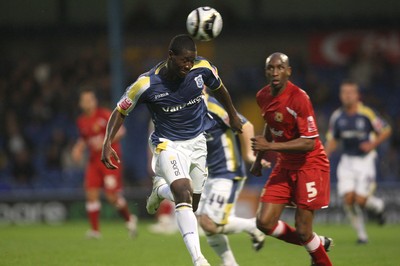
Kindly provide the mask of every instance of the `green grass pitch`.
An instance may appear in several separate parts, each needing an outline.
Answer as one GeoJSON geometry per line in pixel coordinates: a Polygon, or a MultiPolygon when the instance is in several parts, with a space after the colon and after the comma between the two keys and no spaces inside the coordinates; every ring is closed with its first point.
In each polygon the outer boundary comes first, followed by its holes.
{"type": "MultiPolygon", "coordinates": [[[[87,228],[86,221],[69,222],[59,226],[39,225],[11,226],[0,226],[0,265],[5,266],[45,265],[92,266],[134,265],[141,266],[181,266],[191,265],[191,260],[179,234],[169,235],[158,235],[148,232],[147,228],[149,222],[141,221],[139,229],[139,236],[135,239],[129,239],[123,223],[118,221],[102,220],[102,228],[103,238],[99,240],[85,240],[84,235],[87,228]]],[[[371,265],[384,266],[400,265],[400,225],[388,225],[381,227],[370,223],[367,228],[370,236],[370,243],[360,246],[355,244],[355,234],[349,225],[316,225],[314,230],[320,234],[334,237],[335,245],[329,254],[334,265],[345,266],[371,265]]],[[[302,247],[291,245],[267,236],[264,248],[258,252],[252,251],[249,237],[245,234],[230,235],[231,246],[239,264],[243,266],[260,265],[310,265],[310,259],[302,247]]],[[[201,243],[203,252],[213,266],[221,264],[219,260],[207,244],[205,237],[201,237],[201,243]]]]}

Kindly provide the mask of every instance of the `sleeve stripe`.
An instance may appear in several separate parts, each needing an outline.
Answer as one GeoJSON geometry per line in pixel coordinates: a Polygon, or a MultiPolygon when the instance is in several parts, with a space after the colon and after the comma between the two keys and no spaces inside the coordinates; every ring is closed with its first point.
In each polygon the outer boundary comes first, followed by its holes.
{"type": "Polygon", "coordinates": [[[128,115],[128,114],[136,105],[140,97],[143,93],[145,91],[150,87],[150,77],[146,76],[142,76],[144,77],[141,77],[135,82],[127,89],[125,94],[118,103],[117,108],[120,113],[124,115],[128,115]],[[121,108],[120,104],[125,98],[129,98],[132,102],[132,105],[127,109],[121,108]]]}
{"type": "Polygon", "coordinates": [[[220,89],[222,87],[223,83],[221,81],[220,84],[217,88],[213,89],[210,88],[211,91],[216,91],[220,89]]]}
{"type": "Polygon", "coordinates": [[[204,67],[209,69],[212,70],[213,70],[213,69],[210,63],[206,60],[199,60],[199,62],[198,60],[192,68],[193,69],[204,67]]]}
{"type": "Polygon", "coordinates": [[[307,136],[303,136],[305,135],[300,136],[300,138],[305,138],[310,139],[311,138],[315,138],[319,136],[319,134],[315,134],[317,135],[307,136]]]}

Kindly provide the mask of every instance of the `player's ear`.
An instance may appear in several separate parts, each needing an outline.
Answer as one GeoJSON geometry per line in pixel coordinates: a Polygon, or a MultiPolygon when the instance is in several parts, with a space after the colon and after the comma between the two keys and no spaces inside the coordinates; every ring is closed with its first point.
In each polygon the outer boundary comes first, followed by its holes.
{"type": "Polygon", "coordinates": [[[290,66],[288,66],[287,71],[287,76],[290,77],[291,76],[292,70],[290,66]]]}
{"type": "Polygon", "coordinates": [[[168,58],[171,59],[173,55],[174,56],[175,55],[173,51],[171,50],[169,50],[168,53],[168,58]]]}

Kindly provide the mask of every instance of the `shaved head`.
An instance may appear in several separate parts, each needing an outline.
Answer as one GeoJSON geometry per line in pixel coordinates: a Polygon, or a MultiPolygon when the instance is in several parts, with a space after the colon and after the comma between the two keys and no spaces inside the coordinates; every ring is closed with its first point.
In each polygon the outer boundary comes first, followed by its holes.
{"type": "Polygon", "coordinates": [[[272,94],[275,95],[279,94],[283,90],[285,89],[288,80],[291,74],[291,68],[289,64],[289,60],[288,56],[280,52],[276,52],[267,57],[265,65],[265,73],[266,77],[269,82],[272,89],[273,89],[272,94]]]}
{"type": "Polygon", "coordinates": [[[269,63],[273,58],[278,59],[284,64],[288,65],[287,66],[291,65],[289,63],[289,57],[285,54],[278,52],[276,52],[272,54],[267,57],[266,61],[266,65],[270,64],[269,63]]]}

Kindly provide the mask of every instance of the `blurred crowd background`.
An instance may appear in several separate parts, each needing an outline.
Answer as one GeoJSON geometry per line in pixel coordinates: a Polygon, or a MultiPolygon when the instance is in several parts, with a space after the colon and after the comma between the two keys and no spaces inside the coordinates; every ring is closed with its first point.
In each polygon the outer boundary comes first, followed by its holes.
{"type": "MultiPolygon", "coordinates": [[[[256,133],[261,133],[263,124],[255,99],[256,92],[266,83],[263,69],[266,56],[277,50],[288,54],[293,70],[292,80],[309,93],[315,106],[321,137],[324,141],[330,114],[339,107],[338,84],[345,78],[356,79],[362,87],[363,101],[378,111],[393,127],[393,137],[379,149],[379,183],[400,183],[400,19],[400,2],[388,0],[382,6],[372,0],[358,1],[322,1],[318,0],[296,1],[284,0],[276,2],[257,0],[192,1],[184,0],[165,1],[149,0],[145,1],[47,0],[0,1],[0,193],[24,190],[49,190],[82,187],[84,163],[76,164],[71,161],[70,150],[77,137],[75,119],[79,113],[77,92],[83,85],[96,88],[102,106],[114,108],[117,98],[135,78],[166,57],[169,41],[174,35],[186,32],[185,23],[187,14],[197,6],[211,5],[220,12],[224,20],[224,27],[220,36],[211,42],[198,43],[199,54],[209,58],[217,67],[238,108],[256,126],[256,133]],[[123,77],[123,86],[113,86],[111,58],[116,54],[110,47],[110,42],[116,35],[121,41],[122,68],[119,74],[123,77]]],[[[151,187],[147,146],[149,115],[145,107],[140,107],[129,116],[126,122],[128,133],[123,142],[124,178],[126,187],[151,187]]],[[[260,185],[266,180],[249,177],[249,185],[260,185]]],[[[332,159],[333,167],[337,162],[337,154],[332,159]]],[[[331,182],[335,182],[334,170],[331,182]]]]}

